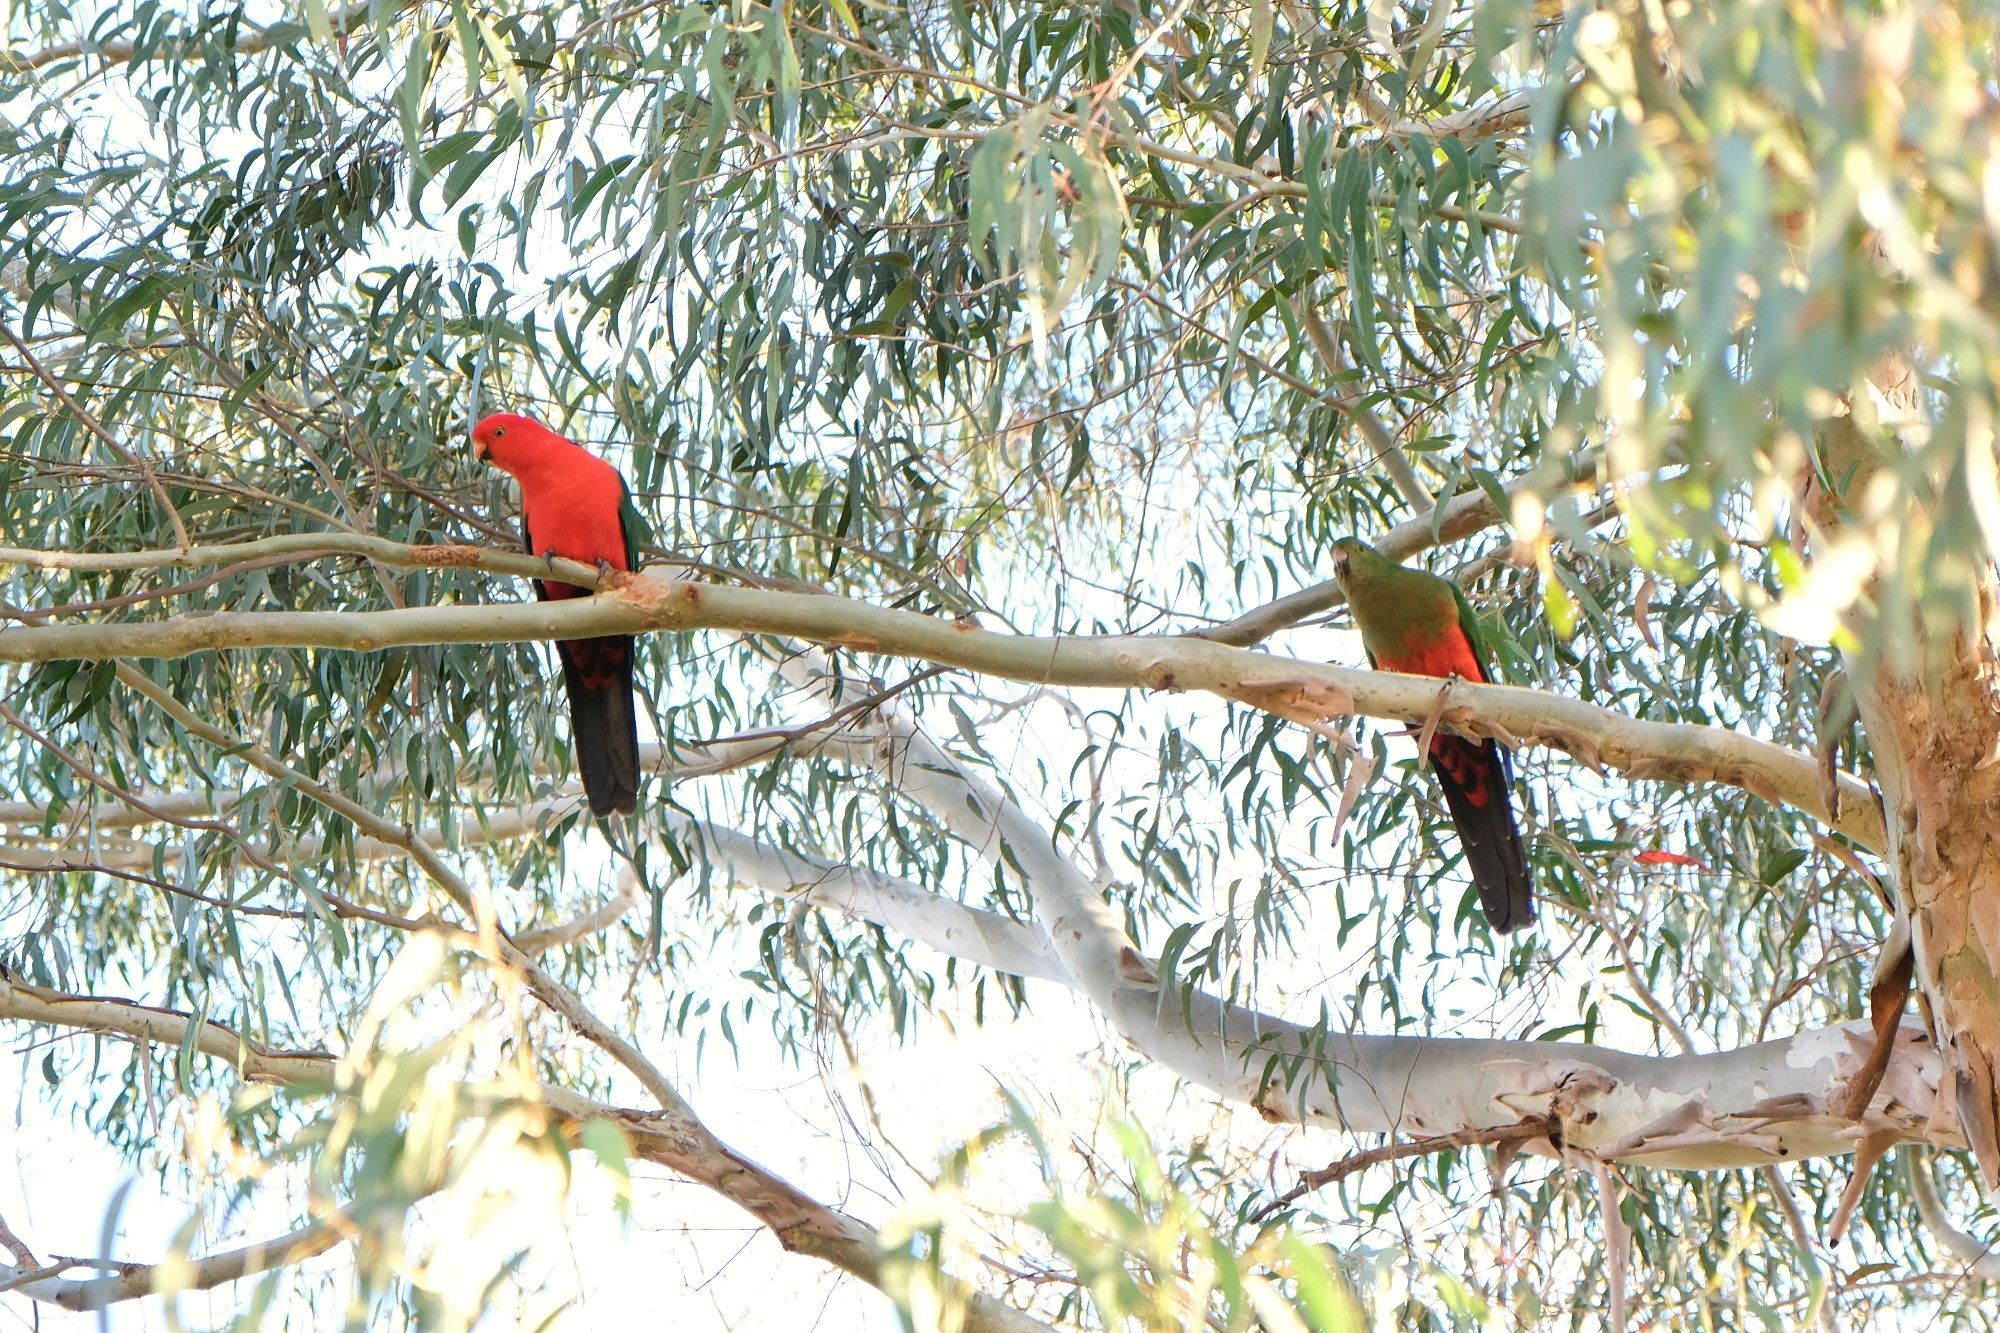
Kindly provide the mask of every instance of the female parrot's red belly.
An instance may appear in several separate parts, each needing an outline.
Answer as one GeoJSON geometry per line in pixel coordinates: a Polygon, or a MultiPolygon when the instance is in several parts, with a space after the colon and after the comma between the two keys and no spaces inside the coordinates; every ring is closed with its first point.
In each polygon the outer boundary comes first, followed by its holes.
{"type": "Polygon", "coordinates": [[[1468,639],[1455,620],[1441,637],[1413,634],[1406,637],[1400,651],[1392,657],[1380,657],[1377,664],[1385,669],[1404,673],[1446,677],[1454,674],[1471,681],[1485,682],[1487,677],[1468,639]]]}

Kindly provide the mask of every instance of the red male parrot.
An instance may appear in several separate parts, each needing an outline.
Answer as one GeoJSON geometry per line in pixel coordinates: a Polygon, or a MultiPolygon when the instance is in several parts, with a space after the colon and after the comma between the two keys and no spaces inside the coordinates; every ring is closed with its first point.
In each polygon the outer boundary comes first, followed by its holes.
{"type": "MultiPolygon", "coordinates": [[[[472,430],[474,455],[513,475],[522,491],[524,545],[531,555],[560,557],[626,572],[637,567],[634,534],[637,529],[624,479],[615,467],[528,417],[500,412],[483,418],[472,430]]],[[[569,704],[577,762],[590,808],[596,816],[633,812],[638,801],[639,763],[633,688],[634,640],[628,635],[558,642],[569,704]]],[[[559,582],[535,580],[537,597],[546,600],[590,595],[586,589],[559,582]]]]}
{"type": "MultiPolygon", "coordinates": [[[[1346,596],[1372,667],[1389,671],[1490,682],[1474,615],[1457,585],[1425,571],[1403,567],[1354,537],[1336,540],[1334,574],[1346,596]]],[[[1509,800],[1512,771],[1510,754],[1493,741],[1474,742],[1439,730],[1431,738],[1429,758],[1457,830],[1489,925],[1504,934],[1529,924],[1533,918],[1532,881],[1509,800]]]]}

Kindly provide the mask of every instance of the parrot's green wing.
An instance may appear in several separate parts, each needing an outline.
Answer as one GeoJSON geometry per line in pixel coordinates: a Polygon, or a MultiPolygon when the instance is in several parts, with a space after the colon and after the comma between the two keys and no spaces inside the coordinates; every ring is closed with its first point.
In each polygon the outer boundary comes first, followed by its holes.
{"type": "Polygon", "coordinates": [[[621,528],[628,571],[636,572],[639,568],[638,553],[642,536],[648,532],[645,519],[632,500],[630,489],[621,476],[621,496],[619,510],[621,528]]]}
{"type": "MultiPolygon", "coordinates": [[[[1446,580],[1452,591],[1457,608],[1459,624],[1480,667],[1484,683],[1497,683],[1492,665],[1494,656],[1478,626],[1478,618],[1457,582],[1453,580],[1446,580]]],[[[1511,784],[1514,779],[1513,751],[1505,745],[1495,745],[1506,782],[1511,784]]]]}
{"type": "Polygon", "coordinates": [[[1458,584],[1452,580],[1445,580],[1451,590],[1457,609],[1459,627],[1465,636],[1480,667],[1485,683],[1495,683],[1492,664],[1494,655],[1479,628],[1477,616],[1458,584]]]}

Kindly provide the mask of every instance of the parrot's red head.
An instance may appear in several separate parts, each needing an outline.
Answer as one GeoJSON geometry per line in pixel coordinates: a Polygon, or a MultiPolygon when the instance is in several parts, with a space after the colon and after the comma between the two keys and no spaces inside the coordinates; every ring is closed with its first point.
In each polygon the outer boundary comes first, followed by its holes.
{"type": "Polygon", "coordinates": [[[568,441],[532,418],[512,413],[495,413],[483,418],[472,430],[473,451],[476,458],[518,475],[522,468],[547,458],[555,446],[574,448],[568,441]]]}

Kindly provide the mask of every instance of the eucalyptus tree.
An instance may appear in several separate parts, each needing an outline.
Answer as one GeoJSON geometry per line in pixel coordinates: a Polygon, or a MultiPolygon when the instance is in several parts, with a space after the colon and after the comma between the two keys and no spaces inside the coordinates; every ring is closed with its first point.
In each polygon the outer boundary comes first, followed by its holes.
{"type": "Polygon", "coordinates": [[[14,5],[0,56],[0,765],[0,1013],[46,1079],[23,1126],[79,1119],[195,1210],[171,1260],[122,1267],[46,1254],[14,1200],[7,1299],[81,1307],[226,1283],[239,1318],[401,1318],[445,1327],[535,1310],[550,1233],[493,1226],[586,1148],[642,1223],[670,1226],[677,1201],[640,1164],[707,1186],[792,1249],[882,1289],[913,1324],[1427,1326],[1855,1324],[1894,1311],[1978,1324],[2000,1150],[1991,686],[1999,231],[1993,13],[1976,4],[1580,3],[744,3],[540,7],[306,0],[292,17],[230,7],[14,5]],[[651,528],[637,578],[519,555],[512,493],[467,451],[469,422],[495,408],[532,413],[619,463],[651,528]],[[1508,687],[1367,673],[1330,577],[1333,541],[1352,532],[1463,585],[1508,687]],[[1493,937],[1405,729],[1496,738],[1516,750],[1540,927],[1493,937]],[[638,633],[650,779],[635,816],[593,822],[572,782],[546,640],[638,633]],[[1055,1067],[1018,1067],[962,1121],[944,1081],[865,1072],[946,1032],[975,1052],[1024,1031],[1092,1049],[1089,1106],[1041,1094],[1055,1067]],[[859,1137],[860,1159],[761,1167],[779,1146],[701,1109],[788,1066],[809,1072],[817,1128],[859,1137]],[[552,572],[602,595],[536,605],[523,582],[552,572]]]}

